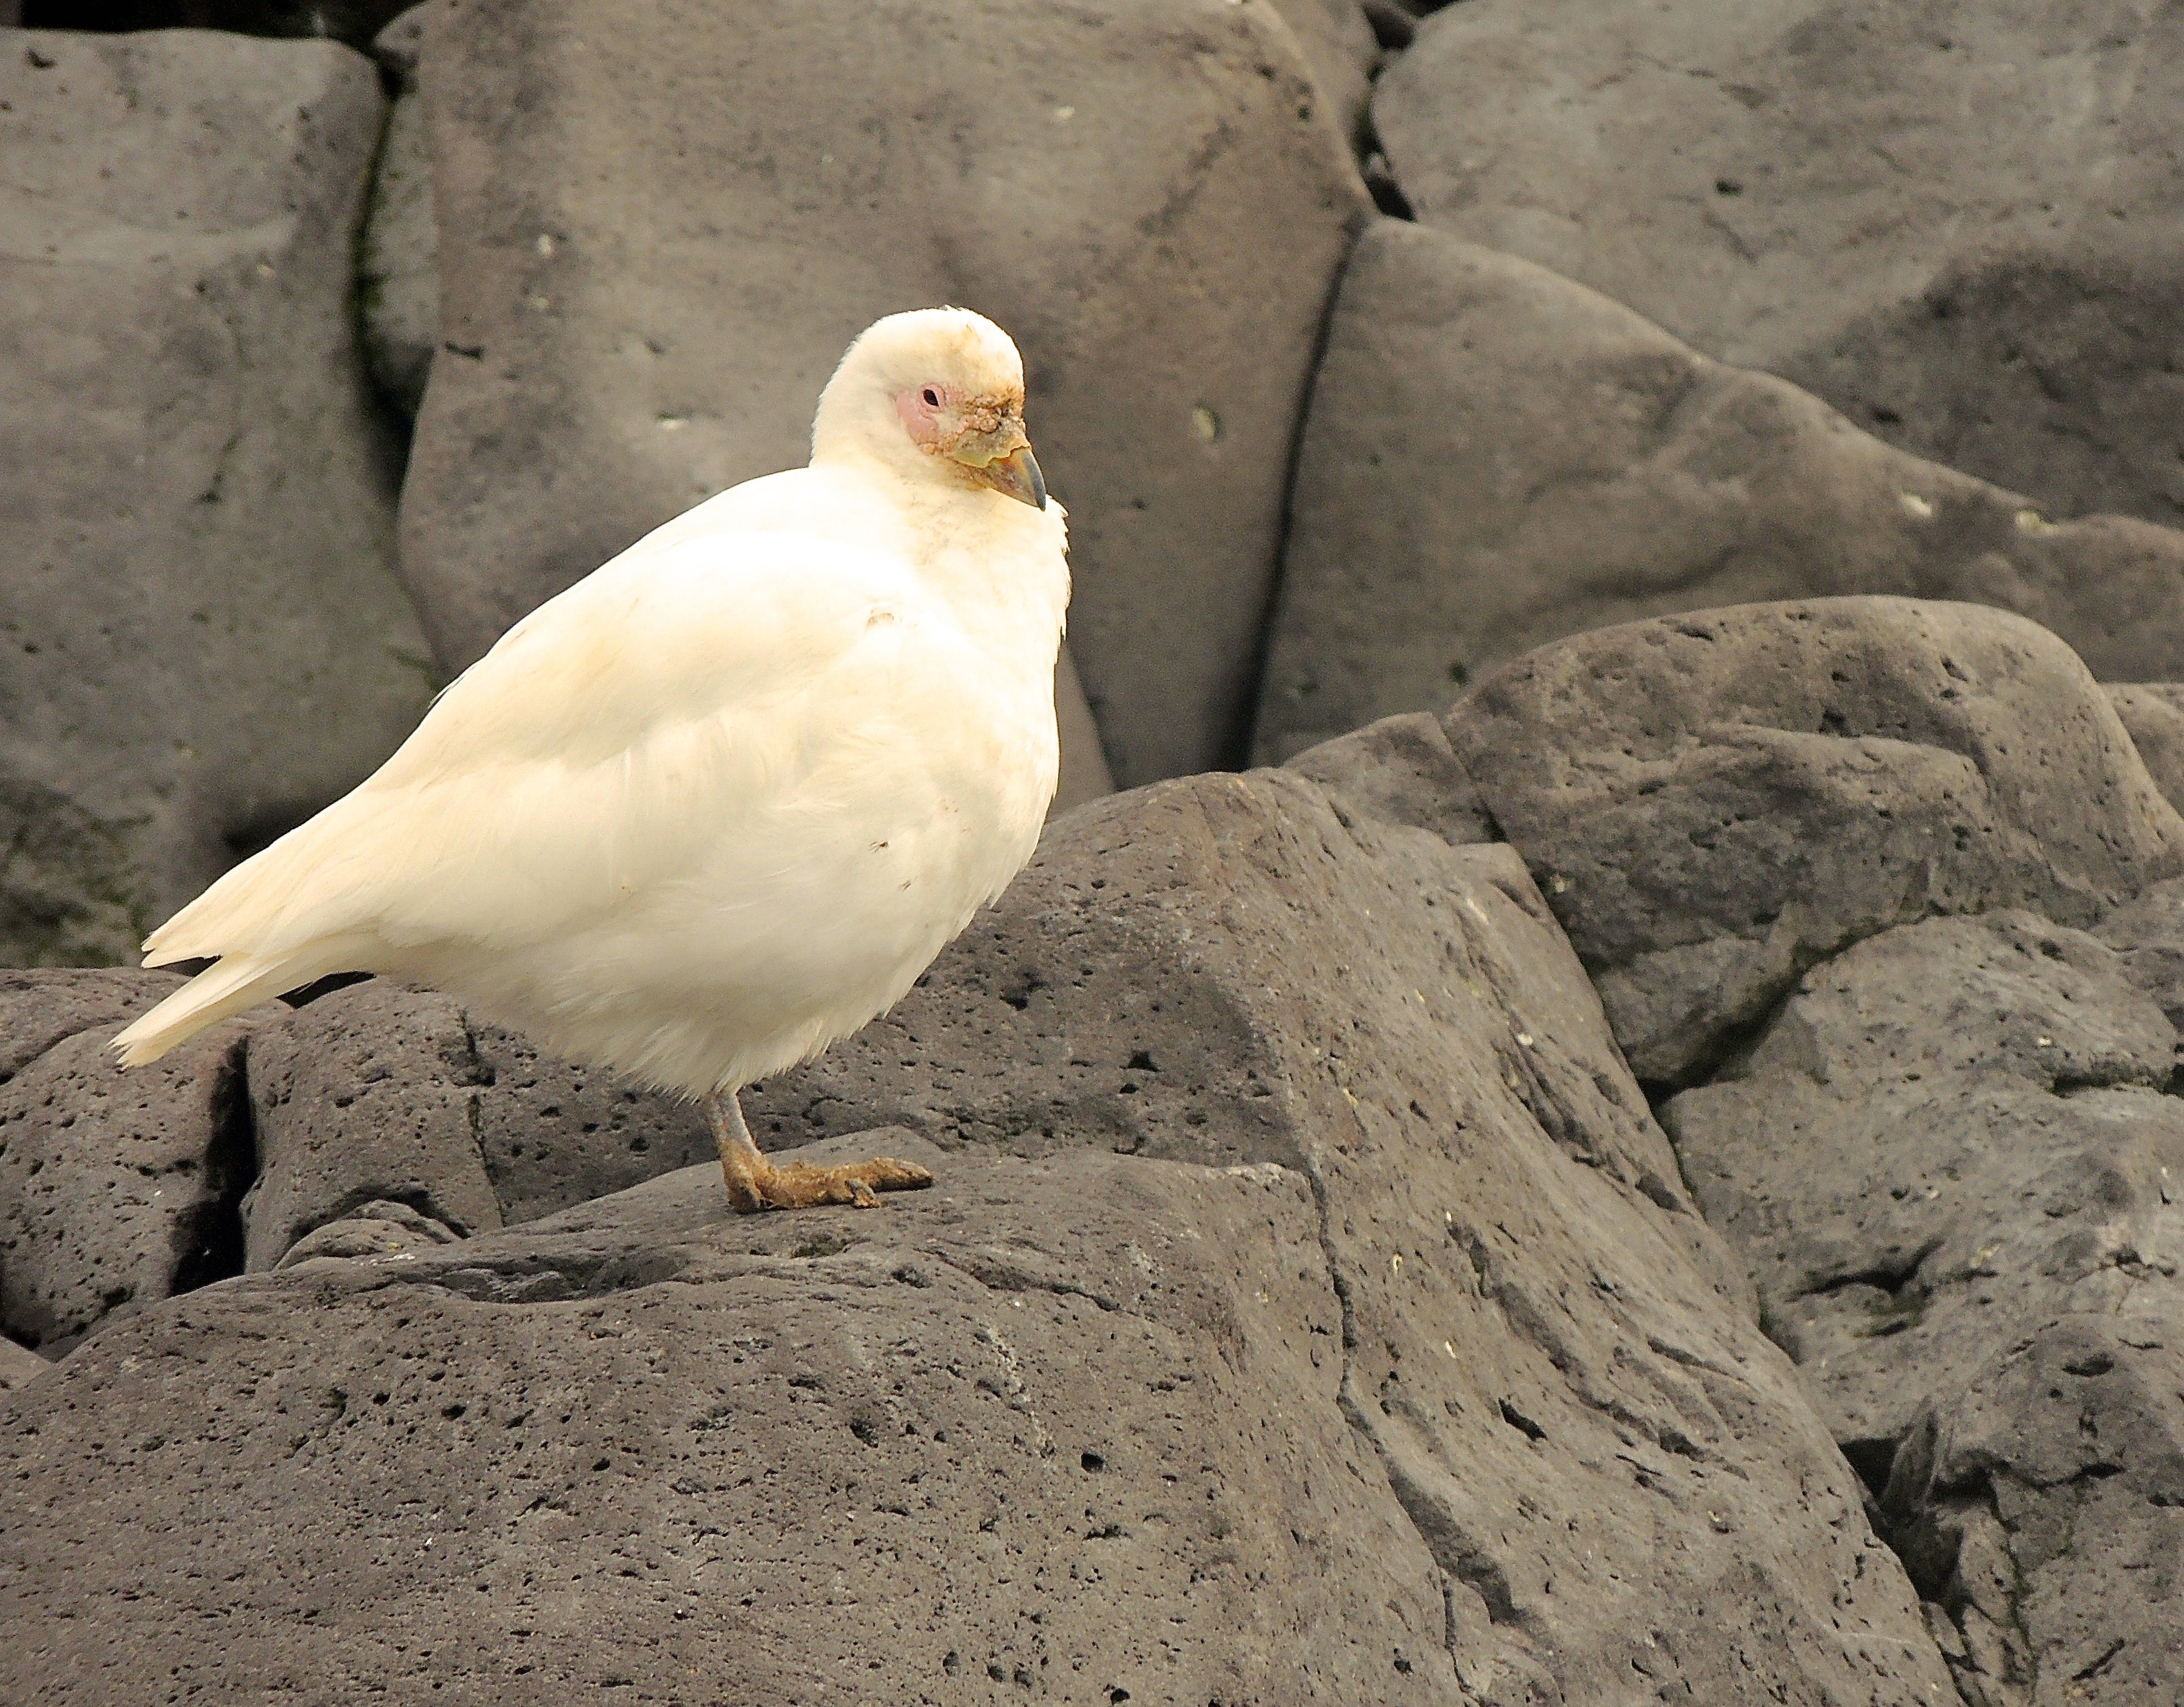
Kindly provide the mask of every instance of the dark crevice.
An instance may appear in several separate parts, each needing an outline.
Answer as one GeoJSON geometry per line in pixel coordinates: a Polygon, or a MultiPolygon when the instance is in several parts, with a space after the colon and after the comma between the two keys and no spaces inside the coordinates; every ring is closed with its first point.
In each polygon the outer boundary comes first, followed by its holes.
{"type": "Polygon", "coordinates": [[[120,34],[187,27],[274,38],[332,38],[362,51],[367,49],[375,34],[415,0],[25,0],[21,13],[23,27],[120,34]]]}
{"type": "Polygon", "coordinates": [[[1840,1442],[1839,1448],[1868,1492],[1867,1504],[1869,1515],[1886,1491],[1900,1443],[1898,1438],[1889,1436],[1870,1436],[1840,1442]]]}
{"type": "Polygon", "coordinates": [[[1900,1252],[1857,1270],[1813,1280],[1792,1295],[1793,1298],[1826,1296],[1855,1286],[1870,1286],[1897,1297],[1914,1279],[1925,1261],[1939,1249],[1943,1241],[1937,1235],[1908,1252],[1900,1252]]]}
{"type": "Polygon", "coordinates": [[[246,1231],[242,1203],[259,1173],[259,1152],[248,1089],[246,1046],[238,1040],[224,1060],[212,1094],[212,1130],[203,1159],[203,1197],[177,1229],[177,1258],[170,1285],[170,1294],[178,1296],[242,1274],[245,1265],[246,1231]]]}

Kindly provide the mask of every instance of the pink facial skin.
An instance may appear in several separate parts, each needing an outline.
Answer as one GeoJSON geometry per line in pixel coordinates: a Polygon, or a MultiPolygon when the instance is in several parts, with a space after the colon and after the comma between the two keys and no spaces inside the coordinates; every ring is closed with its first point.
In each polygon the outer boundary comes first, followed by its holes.
{"type": "Polygon", "coordinates": [[[898,393],[894,399],[897,410],[913,441],[929,452],[938,452],[947,432],[942,417],[961,400],[956,388],[935,382],[898,393]]]}

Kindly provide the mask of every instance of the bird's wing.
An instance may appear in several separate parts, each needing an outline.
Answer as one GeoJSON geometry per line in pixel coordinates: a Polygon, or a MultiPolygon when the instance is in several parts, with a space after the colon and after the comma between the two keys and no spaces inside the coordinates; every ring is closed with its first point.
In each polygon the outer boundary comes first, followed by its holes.
{"type": "Polygon", "coordinates": [[[740,533],[684,541],[618,559],[526,617],[445,691],[397,755],[356,790],[225,877],[147,941],[148,964],[207,955],[284,956],[322,938],[365,930],[398,947],[451,939],[491,944],[531,940],[600,916],[626,896],[693,869],[711,845],[795,806],[799,784],[872,717],[921,691],[909,678],[972,667],[961,632],[901,562],[887,554],[795,534],[740,533]]]}

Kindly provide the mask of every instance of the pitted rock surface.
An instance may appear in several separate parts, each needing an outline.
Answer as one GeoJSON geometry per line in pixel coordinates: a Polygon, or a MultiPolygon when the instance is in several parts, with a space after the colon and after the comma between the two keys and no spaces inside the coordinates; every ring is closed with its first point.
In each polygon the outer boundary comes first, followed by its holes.
{"type": "Polygon", "coordinates": [[[1702,1079],[1816,962],[1861,939],[1926,916],[2025,905],[2060,923],[2085,927],[2184,862],[2184,823],[2153,785],[2106,695],[2056,638],[2022,619],[1975,607],[1886,599],[1846,599],[1746,606],[1626,625],[1549,644],[1504,668],[1450,711],[1448,734],[1501,830],[1519,849],[1596,983],[1621,1046],[1641,1079],[1671,1085],[1702,1079]]]}
{"type": "Polygon", "coordinates": [[[242,1257],[237,1204],[254,1167],[242,1063],[248,1022],[227,1022],[152,1066],[125,1077],[114,1068],[109,1043],[123,1025],[181,983],[171,973],[51,971],[0,972],[0,1332],[30,1345],[65,1350],[111,1313],[167,1297],[233,1270],[242,1257]]]}
{"type": "MultiPolygon", "coordinates": [[[[1702,1207],[1749,1263],[1772,1336],[1797,1358],[1832,1429],[1875,1489],[1888,1533],[1919,1584],[1966,1701],[2148,1704],[2176,1699],[2184,1680],[2173,1563],[2184,1538],[2184,1427],[2176,1403],[2184,1359],[2184,1104],[2166,1091],[2178,1068],[2178,1035],[2116,950],[2025,912],[1908,924],[1862,943],[1812,971],[1746,1057],[1709,1085],[1676,1096],[1663,1114],[1702,1207]]],[[[2120,913],[2102,932],[2119,943],[2135,934],[2120,913]]]]}
{"type": "Polygon", "coordinates": [[[1276,772],[1167,783],[1089,807],[1060,823],[994,918],[973,925],[898,1009],[815,1064],[747,1099],[761,1142],[899,1124],[948,1146],[1046,1156],[1090,1141],[1132,1156],[1300,1168],[1316,1181],[1352,1345],[1346,1403],[1446,1575],[1459,1675],[1487,1699],[1613,1693],[1635,1674],[1713,1699],[1738,1688],[1728,1645],[1766,1654],[1781,1687],[1854,1687],[1885,1699],[1921,1699],[1941,1683],[1924,1633],[1902,1623],[1891,1566],[1863,1540],[1855,1478],[1812,1435],[1802,1395],[1777,1385],[1749,1297],[1683,1196],[1672,1154],[1611,1043],[1595,997],[1513,853],[1371,819],[1309,779],[1276,772]],[[1729,1606],[1744,1638],[1696,1609],[1729,1606]]]}
{"type": "Polygon", "coordinates": [[[1076,1700],[1286,1699],[1301,1687],[1349,1701],[1602,1699],[1639,1677],[1711,1700],[1742,1689],[1927,1704],[1948,1685],[1907,1581],[1866,1527],[1855,1475],[1826,1438],[1726,1252],[1699,1221],[1580,969],[1514,854],[1373,817],[1301,775],[1195,778],[1093,804],[1056,822],[1033,870],[894,1013],[840,1052],[751,1096],[754,1124],[772,1143],[831,1131],[819,1154],[911,1153],[940,1178],[881,1208],[733,1219],[710,1164],[537,1222],[441,1245],[393,1237],[400,1212],[368,1202],[321,1228],[327,1248],[124,1319],[8,1402],[0,1506],[11,1620],[36,1636],[0,1654],[10,1699],[120,1699],[170,1682],[294,1676],[304,1699],[340,1699],[362,1677],[402,1700],[460,1675],[483,1700],[627,1684],[663,1701],[732,1699],[974,1699],[1020,1687],[1076,1700]]]}

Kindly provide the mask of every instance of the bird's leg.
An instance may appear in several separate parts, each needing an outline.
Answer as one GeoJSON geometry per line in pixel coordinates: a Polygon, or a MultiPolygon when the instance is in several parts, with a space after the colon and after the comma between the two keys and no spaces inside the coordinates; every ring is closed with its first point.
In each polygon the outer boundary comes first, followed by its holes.
{"type": "Polygon", "coordinates": [[[758,1149],[751,1137],[734,1091],[715,1091],[704,1099],[706,1114],[719,1149],[727,1193],[733,1207],[740,1213],[833,1203],[863,1208],[878,1207],[879,1191],[918,1189],[933,1184],[933,1174],[921,1165],[887,1157],[827,1169],[806,1163],[776,1164],[758,1149]]]}

